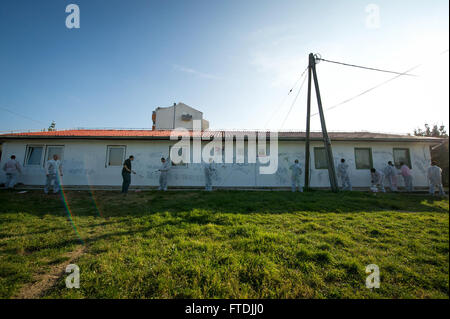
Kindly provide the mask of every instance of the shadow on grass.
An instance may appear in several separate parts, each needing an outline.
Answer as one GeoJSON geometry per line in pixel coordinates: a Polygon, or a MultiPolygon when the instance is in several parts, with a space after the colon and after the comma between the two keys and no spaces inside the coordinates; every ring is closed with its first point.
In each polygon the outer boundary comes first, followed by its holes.
{"type": "MultiPolygon", "coordinates": [[[[302,193],[257,191],[222,191],[208,192],[196,191],[164,192],[152,191],[131,193],[126,197],[114,191],[99,191],[92,193],[85,191],[67,191],[65,197],[70,208],[72,216],[87,216],[98,217],[98,211],[104,217],[118,217],[129,218],[151,214],[167,212],[176,215],[194,211],[204,211],[210,214],[220,213],[243,214],[277,214],[299,212],[342,213],[374,212],[385,211],[416,212],[431,212],[448,213],[448,201],[437,198],[433,199],[426,195],[406,194],[375,194],[363,192],[345,192],[333,193],[329,191],[315,191],[302,193]]],[[[57,216],[67,216],[67,212],[61,196],[53,196],[45,195],[39,191],[30,191],[26,194],[22,194],[0,191],[0,215],[6,213],[24,213],[42,217],[47,214],[57,216]]],[[[202,224],[202,217],[191,216],[193,222],[202,224]]],[[[100,225],[106,225],[109,221],[103,221],[100,225]]]]}

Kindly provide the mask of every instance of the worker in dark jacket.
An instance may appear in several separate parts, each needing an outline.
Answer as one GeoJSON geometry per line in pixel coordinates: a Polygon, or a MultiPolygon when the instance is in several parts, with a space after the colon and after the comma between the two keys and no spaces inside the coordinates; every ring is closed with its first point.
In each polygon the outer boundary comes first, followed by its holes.
{"type": "Polygon", "coordinates": [[[131,163],[134,159],[134,156],[132,155],[124,162],[122,172],[123,181],[122,186],[122,192],[123,194],[127,194],[129,186],[131,182],[131,173],[136,174],[136,172],[132,170],[132,166],[131,163]]]}

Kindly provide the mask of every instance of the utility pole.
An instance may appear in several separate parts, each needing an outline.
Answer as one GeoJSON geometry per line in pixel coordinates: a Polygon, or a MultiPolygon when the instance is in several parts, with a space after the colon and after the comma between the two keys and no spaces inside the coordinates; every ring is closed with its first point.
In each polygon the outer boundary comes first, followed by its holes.
{"type": "Polygon", "coordinates": [[[320,118],[323,138],[326,154],[329,177],[330,181],[330,185],[333,192],[338,192],[338,185],[335,170],[333,157],[330,139],[327,132],[325,120],[322,105],[318,81],[316,69],[316,63],[314,55],[311,53],[309,54],[308,77],[308,84],[307,117],[306,134],[305,151],[305,188],[309,188],[309,177],[310,155],[310,115],[311,93],[311,76],[313,76],[314,83],[320,118]]]}
{"type": "Polygon", "coordinates": [[[310,124],[311,102],[311,58],[314,59],[314,57],[310,54],[309,58],[308,73],[308,79],[307,102],[307,114],[306,131],[305,154],[305,181],[304,185],[306,190],[309,188],[310,174],[310,124]]]}

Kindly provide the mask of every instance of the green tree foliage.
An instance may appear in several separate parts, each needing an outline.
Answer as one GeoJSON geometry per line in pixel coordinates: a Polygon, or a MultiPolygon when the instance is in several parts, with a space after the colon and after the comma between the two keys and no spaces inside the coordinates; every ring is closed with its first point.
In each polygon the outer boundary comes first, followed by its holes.
{"type": "Polygon", "coordinates": [[[417,136],[437,137],[448,137],[446,130],[444,125],[439,126],[435,124],[431,128],[429,124],[424,124],[425,128],[423,131],[420,127],[414,130],[414,135],[417,136]]]}
{"type": "Polygon", "coordinates": [[[431,128],[429,124],[425,124],[425,129],[423,130],[419,128],[414,130],[414,136],[440,137],[445,139],[440,145],[432,147],[431,150],[431,157],[433,161],[436,161],[438,166],[442,168],[443,172],[442,176],[444,185],[447,186],[449,185],[449,142],[448,135],[446,129],[444,125],[439,126],[435,124],[431,128]]]}

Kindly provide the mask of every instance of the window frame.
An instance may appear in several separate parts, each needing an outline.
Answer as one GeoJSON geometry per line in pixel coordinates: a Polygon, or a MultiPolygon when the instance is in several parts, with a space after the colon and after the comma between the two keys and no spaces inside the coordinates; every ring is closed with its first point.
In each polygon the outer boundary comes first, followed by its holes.
{"type": "Polygon", "coordinates": [[[373,159],[372,148],[370,147],[355,147],[354,150],[355,165],[355,169],[360,170],[369,170],[373,168],[373,159]],[[357,158],[357,150],[368,150],[369,152],[369,162],[370,160],[369,166],[371,167],[367,168],[359,168],[358,166],[358,162],[356,156],[357,158]]]}
{"type": "Polygon", "coordinates": [[[59,145],[45,145],[45,152],[43,164],[44,168],[45,166],[45,165],[49,159],[48,160],[49,148],[54,147],[60,147],[62,148],[61,157],[58,159],[62,162],[64,158],[64,151],[65,145],[61,145],[57,144],[59,145]]]}
{"type": "Polygon", "coordinates": [[[318,158],[317,153],[318,150],[323,150],[325,155],[325,161],[327,161],[326,154],[326,148],[324,147],[315,147],[313,148],[314,154],[314,166],[316,170],[324,170],[328,169],[328,166],[322,167],[318,167],[317,158],[318,158]]]}
{"type": "Polygon", "coordinates": [[[411,169],[412,169],[412,164],[410,150],[409,148],[393,148],[393,157],[394,165],[396,168],[400,168],[400,162],[398,163],[399,167],[397,167],[397,163],[395,157],[395,151],[398,150],[402,150],[402,151],[406,150],[407,152],[407,157],[408,163],[404,163],[411,169]]]}
{"type": "Polygon", "coordinates": [[[107,145],[106,152],[105,168],[113,167],[111,168],[119,167],[123,167],[126,156],[126,152],[127,148],[126,145],[107,145]],[[112,148],[119,148],[123,149],[123,152],[121,164],[117,165],[110,165],[110,149],[112,148]]]}
{"type": "Polygon", "coordinates": [[[23,166],[26,167],[40,167],[40,166],[45,164],[45,160],[46,146],[45,144],[27,144],[25,154],[23,166]],[[42,151],[40,159],[38,164],[29,164],[28,165],[30,148],[35,148],[39,147],[42,148],[42,151]]]}

